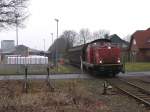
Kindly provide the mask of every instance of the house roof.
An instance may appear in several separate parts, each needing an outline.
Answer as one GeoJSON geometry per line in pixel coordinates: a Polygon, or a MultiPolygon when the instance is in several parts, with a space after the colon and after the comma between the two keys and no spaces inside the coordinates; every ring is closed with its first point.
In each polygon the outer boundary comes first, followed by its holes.
{"type": "Polygon", "coordinates": [[[150,28],[146,30],[143,30],[137,31],[132,35],[130,44],[129,48],[131,48],[132,45],[134,40],[136,41],[136,43],[137,47],[141,49],[146,48],[150,48],[150,28]]]}
{"type": "Polygon", "coordinates": [[[24,45],[19,45],[14,47],[16,48],[12,51],[12,53],[23,52],[21,51],[28,50],[30,52],[41,52],[39,50],[33,49],[30,48],[24,45]]]}
{"type": "Polygon", "coordinates": [[[111,39],[112,43],[122,43],[127,45],[128,47],[129,44],[130,43],[120,38],[117,34],[114,34],[110,36],[110,41],[111,39]]]}

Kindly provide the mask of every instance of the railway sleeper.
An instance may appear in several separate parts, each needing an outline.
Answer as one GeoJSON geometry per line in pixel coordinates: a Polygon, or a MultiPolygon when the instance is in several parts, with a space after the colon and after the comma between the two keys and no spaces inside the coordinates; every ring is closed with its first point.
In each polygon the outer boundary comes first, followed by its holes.
{"type": "Polygon", "coordinates": [[[134,87],[138,89],[138,91],[139,91],[145,94],[150,95],[150,91],[143,89],[143,88],[136,85],[128,81],[125,80],[127,79],[119,79],[129,85],[134,87]]]}
{"type": "MultiPolygon", "coordinates": [[[[139,94],[137,93],[133,94],[135,93],[130,93],[129,91],[125,90],[124,89],[117,86],[117,84],[113,83],[112,82],[107,80],[110,84],[118,89],[124,93],[128,95],[141,102],[142,103],[143,103],[149,107],[150,107],[150,101],[148,100],[146,99],[148,98],[144,99],[146,98],[142,98],[134,94],[139,94]]],[[[145,95],[143,94],[139,93],[141,94],[138,95],[145,95]]]]}
{"type": "Polygon", "coordinates": [[[150,107],[150,101],[145,100],[145,99],[133,94],[134,93],[131,93],[120,88],[117,88],[122,91],[128,95],[134,98],[142,103],[143,103],[148,106],[150,107]]]}
{"type": "MultiPolygon", "coordinates": [[[[143,95],[146,95],[144,93],[132,93],[132,94],[135,94],[139,96],[143,96],[143,95]]],[[[146,94],[147,95],[147,94],[146,94]]]]}
{"type": "Polygon", "coordinates": [[[143,95],[144,96],[134,95],[139,97],[142,98],[147,98],[149,96],[143,95]]]}
{"type": "Polygon", "coordinates": [[[150,100],[150,97],[146,97],[142,99],[149,100],[150,100]]]}

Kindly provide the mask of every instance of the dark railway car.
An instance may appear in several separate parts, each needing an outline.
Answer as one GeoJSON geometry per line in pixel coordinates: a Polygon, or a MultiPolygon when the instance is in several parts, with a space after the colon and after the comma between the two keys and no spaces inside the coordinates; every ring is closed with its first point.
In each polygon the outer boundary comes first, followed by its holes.
{"type": "Polygon", "coordinates": [[[77,67],[80,67],[81,63],[81,61],[80,57],[82,54],[82,50],[84,46],[85,45],[80,45],[82,46],[79,46],[69,49],[68,54],[69,61],[71,65],[73,65],[77,67]]]}
{"type": "Polygon", "coordinates": [[[121,62],[120,57],[121,59],[121,53],[120,48],[115,45],[111,44],[111,41],[108,39],[98,39],[84,45],[79,46],[69,49],[69,57],[70,63],[74,65],[83,67],[83,69],[88,71],[90,72],[95,71],[99,73],[112,74],[114,76],[120,72],[123,72],[123,68],[124,68],[122,63],[121,62]]]}

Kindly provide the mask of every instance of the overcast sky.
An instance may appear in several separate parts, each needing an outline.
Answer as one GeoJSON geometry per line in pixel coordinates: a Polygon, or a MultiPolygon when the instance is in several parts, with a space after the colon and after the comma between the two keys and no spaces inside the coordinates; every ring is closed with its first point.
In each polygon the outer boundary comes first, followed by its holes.
{"type": "MultiPolygon", "coordinates": [[[[144,30],[150,27],[150,0],[30,0],[29,10],[30,16],[26,21],[26,27],[23,29],[19,29],[19,44],[23,44],[28,46],[32,48],[43,50],[44,48],[44,38],[46,41],[46,50],[48,49],[51,44],[51,33],[54,33],[54,40],[56,37],[56,21],[54,21],[55,18],[59,19],[59,35],[65,30],[74,30],[78,33],[81,28],[89,28],[91,32],[101,29],[109,30],[111,35],[112,34],[116,33],[117,34],[123,39],[126,35],[131,34],[137,30],[144,30]]],[[[15,30],[11,30],[7,31],[4,30],[0,32],[0,40],[8,39],[12,40],[16,40],[15,30]]]]}

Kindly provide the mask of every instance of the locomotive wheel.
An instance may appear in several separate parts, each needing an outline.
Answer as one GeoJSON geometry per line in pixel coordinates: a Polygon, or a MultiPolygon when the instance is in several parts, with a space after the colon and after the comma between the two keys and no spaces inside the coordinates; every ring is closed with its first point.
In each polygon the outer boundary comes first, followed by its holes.
{"type": "Polygon", "coordinates": [[[112,77],[116,77],[116,73],[114,73],[113,72],[112,77]]]}
{"type": "Polygon", "coordinates": [[[89,68],[87,69],[88,73],[93,74],[93,69],[91,68],[89,68]]]}
{"type": "Polygon", "coordinates": [[[83,65],[83,71],[87,71],[87,69],[85,65],[83,65]]]}

